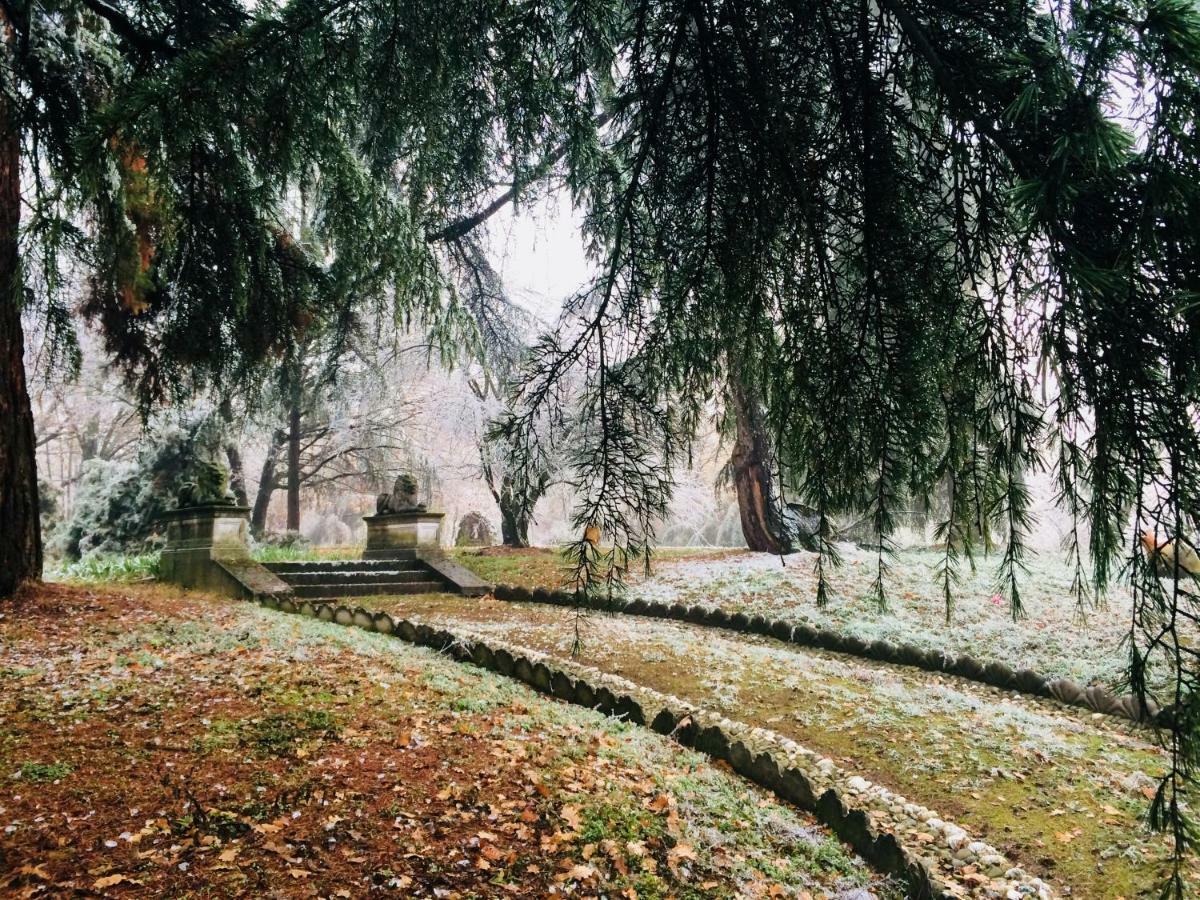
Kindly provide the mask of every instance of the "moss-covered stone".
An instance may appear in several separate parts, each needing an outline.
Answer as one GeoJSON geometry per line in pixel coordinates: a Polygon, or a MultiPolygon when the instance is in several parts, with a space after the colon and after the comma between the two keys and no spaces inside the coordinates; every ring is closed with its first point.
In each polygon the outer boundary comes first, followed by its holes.
{"type": "Polygon", "coordinates": [[[475,642],[471,649],[471,661],[481,668],[492,670],[496,670],[496,662],[493,652],[487,645],[482,642],[475,642]]]}
{"type": "Polygon", "coordinates": [[[541,692],[546,693],[552,693],[552,673],[548,667],[542,662],[536,662],[532,668],[532,676],[531,685],[541,692]]]}
{"type": "Polygon", "coordinates": [[[695,737],[694,744],[695,749],[715,759],[728,761],[729,751],[729,738],[719,726],[711,725],[698,730],[695,737]]]}
{"type": "Polygon", "coordinates": [[[822,821],[839,834],[846,816],[847,809],[839,794],[833,788],[829,788],[819,798],[817,804],[817,812],[822,821]]]}
{"type": "Polygon", "coordinates": [[[339,625],[348,626],[354,624],[354,612],[349,608],[340,604],[334,611],[333,621],[339,625]]]}
{"type": "Polygon", "coordinates": [[[554,672],[551,678],[551,687],[553,695],[562,700],[569,702],[574,702],[576,698],[575,683],[572,679],[560,670],[559,672],[554,672]]]}
{"type": "Polygon", "coordinates": [[[518,656],[514,658],[513,667],[513,676],[525,684],[533,685],[533,663],[527,658],[523,656],[518,656]]]}
{"type": "Polygon", "coordinates": [[[790,642],[791,640],[793,628],[790,624],[782,620],[776,620],[770,624],[770,632],[771,636],[781,641],[790,642]]]}
{"type": "Polygon", "coordinates": [[[730,616],[726,611],[720,608],[714,607],[707,610],[706,624],[714,627],[727,628],[731,626],[730,616]]]}
{"type": "Polygon", "coordinates": [[[375,614],[373,618],[374,630],[383,634],[392,634],[395,630],[395,624],[391,616],[384,612],[380,612],[375,614]]]}
{"type": "Polygon", "coordinates": [[[495,650],[493,654],[495,666],[495,670],[506,677],[513,677],[515,661],[511,653],[507,649],[500,648],[495,650]]]}
{"type": "Polygon", "coordinates": [[[641,707],[634,698],[628,695],[622,695],[617,698],[614,714],[618,717],[637,725],[645,725],[646,723],[644,712],[641,707]]]}
{"type": "Polygon", "coordinates": [[[661,735],[670,735],[674,730],[679,719],[669,708],[663,708],[655,715],[650,724],[650,728],[657,733],[661,735]]]}
{"type": "Polygon", "coordinates": [[[735,772],[746,777],[750,777],[751,767],[753,756],[747,746],[741,741],[735,741],[730,745],[728,758],[728,762],[735,772]]]}
{"type": "Polygon", "coordinates": [[[780,773],[779,795],[790,802],[806,809],[812,809],[815,804],[815,799],[811,783],[807,777],[801,770],[794,768],[789,768],[780,773]]]}

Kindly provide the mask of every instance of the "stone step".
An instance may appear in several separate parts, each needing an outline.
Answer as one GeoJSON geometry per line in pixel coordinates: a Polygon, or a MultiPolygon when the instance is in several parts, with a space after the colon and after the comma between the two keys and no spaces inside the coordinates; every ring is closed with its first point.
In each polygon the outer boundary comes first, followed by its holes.
{"type": "Polygon", "coordinates": [[[280,575],[290,572],[318,571],[330,572],[371,571],[392,571],[424,568],[422,564],[414,554],[395,558],[372,560],[355,559],[349,560],[315,560],[276,562],[265,563],[265,568],[280,575]]]}
{"type": "Polygon", "coordinates": [[[308,570],[277,573],[282,580],[293,586],[306,585],[338,585],[394,583],[428,581],[432,576],[427,568],[414,568],[407,569],[365,570],[314,571],[308,570]]]}
{"type": "Polygon", "coordinates": [[[449,588],[443,581],[420,581],[392,582],[377,582],[365,583],[345,581],[337,584],[317,584],[295,585],[293,591],[294,595],[301,598],[324,598],[329,599],[376,595],[390,595],[446,592],[449,588]]]}

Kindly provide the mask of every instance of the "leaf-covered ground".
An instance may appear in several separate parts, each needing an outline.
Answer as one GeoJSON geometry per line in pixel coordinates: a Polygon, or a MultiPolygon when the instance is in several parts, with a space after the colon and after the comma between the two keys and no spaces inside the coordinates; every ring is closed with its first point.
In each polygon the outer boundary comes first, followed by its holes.
{"type": "MultiPolygon", "coordinates": [[[[1055,677],[1071,677],[1082,683],[1116,683],[1128,660],[1121,643],[1128,630],[1130,597],[1127,589],[1116,587],[1101,605],[1092,604],[1082,612],[1071,594],[1072,572],[1057,554],[1032,556],[1019,586],[1027,617],[1014,622],[1007,604],[997,593],[998,556],[978,560],[974,573],[964,561],[954,593],[952,623],[945,623],[945,601],[937,574],[941,553],[906,549],[894,555],[885,578],[888,608],[881,611],[872,598],[876,567],[875,553],[847,548],[841,566],[829,570],[830,601],[824,609],[816,605],[815,553],[799,552],[782,558],[766,554],[719,552],[693,559],[666,551],[649,579],[630,586],[630,596],[669,603],[700,604],[824,627],[861,636],[1002,660],[1017,668],[1026,666],[1055,677]]],[[[536,577],[528,586],[557,587],[562,579],[561,561],[553,549],[525,551],[525,571],[536,577]]],[[[466,554],[461,560],[494,582],[517,583],[466,554]]]]}
{"type": "MultiPolygon", "coordinates": [[[[578,660],[749,724],[763,726],[834,759],[839,765],[933,809],[982,837],[1030,872],[1079,897],[1127,898],[1152,894],[1168,852],[1167,842],[1146,830],[1142,821],[1150,794],[1167,762],[1148,733],[1113,719],[943,676],[686,624],[634,616],[592,614],[582,626],[583,648],[578,660]]],[[[438,595],[370,599],[367,604],[569,659],[576,631],[574,613],[557,607],[438,595]]],[[[1200,884],[1200,872],[1190,872],[1195,884],[1200,884]]]]}
{"type": "Polygon", "coordinates": [[[543,698],[510,681],[391,639],[215,598],[151,586],[50,586],[24,593],[0,613],[0,893],[7,895],[508,897],[865,897],[892,893],[811,820],[655,734],[543,698]]]}

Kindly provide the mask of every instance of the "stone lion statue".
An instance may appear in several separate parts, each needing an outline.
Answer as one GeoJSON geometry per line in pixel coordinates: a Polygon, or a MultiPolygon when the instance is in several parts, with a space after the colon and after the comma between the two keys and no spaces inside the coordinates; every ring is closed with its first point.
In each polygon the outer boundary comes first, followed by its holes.
{"type": "Polygon", "coordinates": [[[376,509],[376,514],[381,515],[397,513],[425,511],[426,506],[417,500],[418,488],[416,480],[411,474],[403,473],[396,478],[391,493],[382,493],[377,496],[376,509]]]}
{"type": "Polygon", "coordinates": [[[208,461],[200,461],[195,464],[193,478],[182,483],[177,494],[179,508],[216,503],[234,504],[237,500],[229,487],[229,469],[219,463],[208,461]]]}

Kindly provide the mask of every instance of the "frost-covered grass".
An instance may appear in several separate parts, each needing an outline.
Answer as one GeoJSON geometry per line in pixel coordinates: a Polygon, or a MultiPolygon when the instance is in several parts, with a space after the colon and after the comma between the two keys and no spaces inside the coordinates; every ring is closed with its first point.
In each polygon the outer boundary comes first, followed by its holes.
{"type": "Polygon", "coordinates": [[[60,581],[89,583],[112,582],[134,582],[157,578],[160,558],[158,553],[142,554],[98,555],[90,556],[78,561],[59,561],[47,567],[44,577],[48,581],[60,581]]]}
{"type": "Polygon", "coordinates": [[[940,554],[927,551],[898,552],[885,576],[888,608],[881,611],[872,599],[875,574],[875,554],[852,549],[843,552],[843,563],[829,574],[830,601],[824,609],[816,606],[815,554],[801,552],[784,557],[748,553],[717,560],[681,561],[660,568],[631,595],[668,603],[701,604],[828,628],[873,639],[912,643],[926,649],[941,649],[1003,661],[1015,667],[1026,666],[1050,675],[1070,677],[1083,683],[1117,681],[1126,661],[1122,641],[1129,627],[1129,592],[1119,587],[1102,603],[1081,611],[1070,592],[1072,572],[1056,555],[1032,557],[1020,586],[1026,617],[1014,622],[1008,607],[997,591],[998,557],[979,560],[973,573],[964,562],[954,596],[952,620],[947,626],[945,604],[937,572],[940,554]]]}
{"type": "Polygon", "coordinates": [[[363,547],[359,545],[301,546],[283,546],[262,545],[252,548],[251,555],[254,560],[260,562],[285,562],[315,560],[345,560],[362,558],[363,547]]]}
{"type": "Polygon", "coordinates": [[[454,896],[498,896],[495,885],[513,886],[514,895],[630,896],[706,900],[741,897],[827,897],[833,900],[898,900],[899,895],[813,820],[657,733],[538,695],[516,681],[380,635],[151,584],[113,591],[46,585],[23,606],[21,615],[0,622],[0,778],[7,785],[0,824],[12,867],[46,865],[55,883],[120,866],[155,896],[263,894],[272,885],[305,883],[305,895],[368,894],[392,885],[391,896],[454,896]],[[74,853],[46,857],[44,848],[69,839],[78,842],[74,853]],[[170,818],[148,820],[139,810],[169,809],[170,818]],[[248,888],[243,871],[260,879],[248,888]]]}
{"type": "Polygon", "coordinates": [[[928,806],[1000,848],[1026,870],[1090,899],[1146,896],[1161,879],[1168,846],[1143,828],[1146,805],[1167,762],[1150,735],[1117,720],[1069,710],[1022,695],[1009,695],[954,677],[781,644],[777,641],[647,617],[591,614],[582,625],[583,648],[574,656],[575,620],[572,611],[540,604],[516,604],[439,595],[363,599],[364,604],[455,631],[530,648],[632,680],[645,687],[682,698],[746,724],[768,728],[833,759],[838,765],[928,806]]]}

